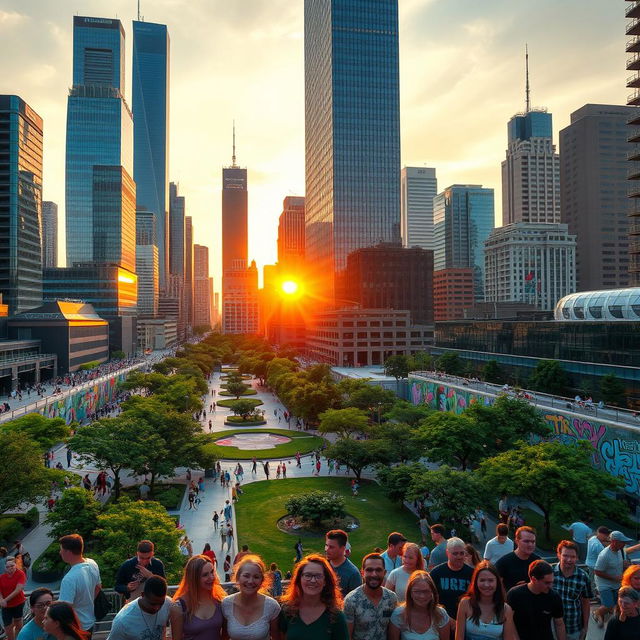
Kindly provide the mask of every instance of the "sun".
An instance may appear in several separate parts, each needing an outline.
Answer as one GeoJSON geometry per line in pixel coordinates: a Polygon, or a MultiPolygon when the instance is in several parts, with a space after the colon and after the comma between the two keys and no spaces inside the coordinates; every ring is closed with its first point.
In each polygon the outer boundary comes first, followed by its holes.
{"type": "Polygon", "coordinates": [[[296,282],[291,280],[287,280],[282,283],[281,287],[283,292],[288,295],[293,295],[297,293],[299,287],[296,282]]]}

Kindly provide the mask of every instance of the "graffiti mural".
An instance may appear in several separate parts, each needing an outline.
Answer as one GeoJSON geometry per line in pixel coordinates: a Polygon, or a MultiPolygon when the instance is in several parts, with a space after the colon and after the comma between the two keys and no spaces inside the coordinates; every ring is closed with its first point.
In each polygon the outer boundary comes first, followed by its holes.
{"type": "MultiPolygon", "coordinates": [[[[635,495],[640,495],[640,437],[637,432],[632,431],[593,419],[587,419],[556,411],[549,413],[547,409],[543,414],[545,419],[553,429],[553,439],[568,444],[581,440],[588,440],[594,448],[593,465],[597,468],[624,479],[626,491],[635,495]]],[[[414,404],[426,404],[437,410],[454,412],[460,415],[470,405],[479,402],[489,405],[495,400],[495,396],[490,396],[471,390],[462,390],[440,383],[419,379],[409,378],[410,401],[414,404]]]]}
{"type": "Polygon", "coordinates": [[[81,422],[91,416],[94,412],[113,400],[117,392],[118,383],[125,379],[126,373],[110,378],[59,400],[55,400],[39,411],[49,418],[58,417],[64,418],[67,424],[75,420],[81,422]]]}

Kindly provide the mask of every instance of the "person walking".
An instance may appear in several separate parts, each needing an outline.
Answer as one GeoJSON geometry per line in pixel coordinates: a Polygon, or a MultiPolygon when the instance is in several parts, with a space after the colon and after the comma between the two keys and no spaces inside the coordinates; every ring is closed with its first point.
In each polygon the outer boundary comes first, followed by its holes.
{"type": "Polygon", "coordinates": [[[341,592],[344,598],[351,591],[362,584],[362,578],[360,573],[353,563],[346,557],[346,546],[348,542],[348,534],[342,530],[338,529],[327,532],[325,539],[325,555],[332,569],[338,577],[341,592]]]}
{"type": "Polygon", "coordinates": [[[640,636],[640,592],[628,586],[624,586],[618,591],[617,608],[616,614],[608,623],[604,638],[604,640],[637,640],[640,636]]]}
{"type": "Polygon", "coordinates": [[[31,619],[21,630],[17,636],[18,640],[54,640],[52,636],[46,633],[43,628],[44,618],[48,607],[52,604],[54,600],[52,591],[45,587],[38,587],[32,591],[29,597],[29,603],[32,615],[31,619]]]}
{"type": "Polygon", "coordinates": [[[2,613],[2,620],[6,635],[7,640],[14,640],[23,626],[23,611],[26,598],[24,591],[24,587],[26,583],[26,577],[25,572],[18,568],[16,560],[13,556],[6,559],[5,570],[0,576],[0,605],[2,613]]]}
{"type": "Polygon", "coordinates": [[[508,536],[509,530],[507,524],[499,523],[496,527],[496,536],[486,543],[483,557],[492,564],[495,565],[500,558],[514,551],[514,543],[508,536]]]}
{"type": "Polygon", "coordinates": [[[218,530],[219,522],[219,516],[217,511],[214,511],[213,514],[212,520],[214,524],[214,531],[217,530],[218,530]]]}
{"type": "Polygon", "coordinates": [[[417,544],[413,543],[406,543],[403,550],[403,554],[400,558],[401,562],[400,566],[390,572],[385,581],[384,586],[396,594],[398,601],[405,601],[406,588],[410,577],[414,571],[423,571],[425,568],[424,559],[417,544]]]}
{"type": "Polygon", "coordinates": [[[532,527],[526,526],[522,526],[517,529],[515,533],[515,540],[517,544],[515,551],[509,553],[500,558],[495,564],[496,568],[501,576],[507,594],[511,588],[515,586],[528,583],[528,569],[531,563],[541,558],[535,553],[536,543],[536,532],[532,527]]]}

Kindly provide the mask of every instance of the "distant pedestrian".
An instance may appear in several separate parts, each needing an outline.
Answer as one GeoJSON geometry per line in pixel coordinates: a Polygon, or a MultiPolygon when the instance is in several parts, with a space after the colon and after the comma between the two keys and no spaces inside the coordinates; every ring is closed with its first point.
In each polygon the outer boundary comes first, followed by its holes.
{"type": "Polygon", "coordinates": [[[257,472],[257,459],[254,457],[252,460],[252,474],[256,474],[257,472]]]}
{"type": "Polygon", "coordinates": [[[286,465],[283,461],[282,464],[282,478],[285,479],[287,478],[287,470],[286,465]]]}
{"type": "Polygon", "coordinates": [[[67,446],[66,454],[67,462],[67,467],[68,469],[71,465],[73,455],[71,449],[70,450],[67,446]]]}
{"type": "Polygon", "coordinates": [[[217,511],[214,511],[213,514],[212,520],[214,524],[214,530],[216,530],[218,529],[219,521],[219,516],[217,511]]]}

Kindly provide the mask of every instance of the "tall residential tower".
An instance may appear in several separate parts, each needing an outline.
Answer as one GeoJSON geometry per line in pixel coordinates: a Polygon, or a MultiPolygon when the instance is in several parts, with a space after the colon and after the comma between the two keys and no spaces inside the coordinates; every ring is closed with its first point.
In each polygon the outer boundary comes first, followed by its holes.
{"type": "Polygon", "coordinates": [[[404,247],[418,247],[429,250],[433,250],[433,232],[434,228],[433,207],[434,198],[437,194],[437,181],[435,168],[421,167],[403,167],[401,174],[401,229],[402,243],[404,247]]]}

